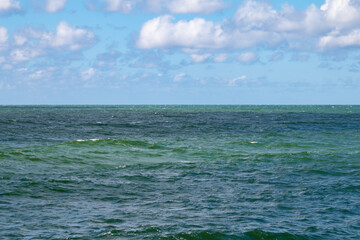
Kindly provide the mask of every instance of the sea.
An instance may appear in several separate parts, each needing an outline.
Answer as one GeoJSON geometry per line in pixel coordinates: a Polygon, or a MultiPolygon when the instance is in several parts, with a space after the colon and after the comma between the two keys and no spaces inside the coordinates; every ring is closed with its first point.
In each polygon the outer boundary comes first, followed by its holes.
{"type": "Polygon", "coordinates": [[[31,239],[90,239],[119,240],[130,239],[149,240],[300,240],[327,239],[331,240],[360,239],[360,106],[342,105],[327,106],[226,105],[204,106],[181,105],[89,106],[0,106],[0,240],[31,239]]]}

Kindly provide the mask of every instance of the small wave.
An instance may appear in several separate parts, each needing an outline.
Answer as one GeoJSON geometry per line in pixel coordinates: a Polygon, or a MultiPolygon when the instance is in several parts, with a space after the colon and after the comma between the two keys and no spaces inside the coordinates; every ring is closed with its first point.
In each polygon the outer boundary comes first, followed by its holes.
{"type": "Polygon", "coordinates": [[[86,139],[88,140],[78,139],[80,140],[76,140],[76,142],[85,142],[89,141],[96,142],[94,141],[99,141],[102,139],[86,139]]]}
{"type": "Polygon", "coordinates": [[[277,233],[267,232],[260,230],[253,230],[240,235],[234,235],[217,232],[213,233],[204,231],[199,233],[182,233],[172,236],[164,237],[161,239],[172,240],[228,240],[305,240],[310,239],[309,237],[300,235],[294,235],[286,232],[284,233],[277,233]]]}
{"type": "Polygon", "coordinates": [[[224,240],[305,240],[310,239],[309,237],[300,235],[294,235],[286,232],[284,233],[277,233],[267,232],[260,230],[253,230],[240,235],[234,235],[217,232],[213,233],[204,231],[199,233],[182,233],[172,236],[164,237],[160,239],[169,240],[224,240]]]}
{"type": "Polygon", "coordinates": [[[250,231],[244,234],[245,237],[247,237],[242,239],[255,240],[261,239],[276,240],[306,240],[311,239],[310,237],[301,235],[297,235],[286,232],[279,233],[267,232],[257,229],[256,230],[250,231]]]}
{"type": "Polygon", "coordinates": [[[123,169],[127,167],[127,165],[119,165],[121,166],[117,166],[116,169],[123,169]]]}
{"type": "Polygon", "coordinates": [[[89,145],[93,146],[93,144],[101,145],[114,146],[127,146],[143,148],[147,148],[153,150],[157,150],[166,149],[166,147],[161,144],[154,142],[153,142],[146,140],[135,139],[125,138],[114,139],[110,138],[104,139],[99,139],[96,138],[92,139],[80,139],[73,141],[66,142],[62,143],[65,145],[76,146],[85,146],[89,145]]]}
{"type": "MultiPolygon", "coordinates": [[[[286,232],[282,233],[277,233],[267,232],[260,230],[255,230],[243,233],[238,235],[232,234],[228,234],[220,232],[210,232],[206,231],[189,233],[167,234],[163,236],[161,228],[155,227],[151,227],[146,229],[134,231],[127,232],[120,230],[113,229],[107,232],[103,233],[98,236],[100,238],[108,237],[109,236],[116,237],[135,236],[147,236],[142,239],[150,239],[173,240],[309,240],[312,238],[305,235],[301,235],[291,234],[286,232]]],[[[117,222],[117,219],[110,219],[110,222],[117,222]]]]}

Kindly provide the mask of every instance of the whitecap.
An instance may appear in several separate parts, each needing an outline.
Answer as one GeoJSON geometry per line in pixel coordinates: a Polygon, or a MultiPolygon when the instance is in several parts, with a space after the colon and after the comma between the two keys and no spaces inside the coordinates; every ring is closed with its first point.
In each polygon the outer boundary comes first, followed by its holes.
{"type": "Polygon", "coordinates": [[[117,169],[122,169],[128,167],[125,165],[119,165],[119,166],[115,168],[117,169]]]}
{"type": "Polygon", "coordinates": [[[101,139],[89,139],[85,140],[81,139],[75,140],[78,142],[93,141],[98,141],[101,139]]]}

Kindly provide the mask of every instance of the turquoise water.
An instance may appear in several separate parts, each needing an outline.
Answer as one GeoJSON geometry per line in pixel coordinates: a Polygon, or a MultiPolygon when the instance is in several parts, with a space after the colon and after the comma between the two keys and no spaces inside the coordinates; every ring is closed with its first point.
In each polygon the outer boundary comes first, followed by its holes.
{"type": "Polygon", "coordinates": [[[360,239],[360,106],[0,106],[0,239],[227,239],[340,239],[360,239]]]}

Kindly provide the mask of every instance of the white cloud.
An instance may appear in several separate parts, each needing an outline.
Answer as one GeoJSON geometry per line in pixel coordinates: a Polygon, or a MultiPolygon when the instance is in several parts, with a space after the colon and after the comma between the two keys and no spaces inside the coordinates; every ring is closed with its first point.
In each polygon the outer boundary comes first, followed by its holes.
{"type": "Polygon", "coordinates": [[[88,80],[92,78],[95,74],[95,69],[93,68],[89,68],[89,69],[82,72],[81,71],[81,76],[83,80],[88,80]]]}
{"type": "Polygon", "coordinates": [[[218,48],[224,46],[226,39],[223,35],[223,31],[220,25],[200,18],[196,18],[190,21],[185,21],[183,20],[176,23],[171,22],[172,18],[171,16],[165,15],[166,16],[161,16],[148,21],[143,25],[140,32],[140,36],[137,42],[137,47],[145,49],[167,47],[175,47],[179,46],[184,47],[207,48],[218,48]]]}
{"type": "Polygon", "coordinates": [[[207,48],[211,49],[228,48],[245,48],[250,47],[262,42],[273,45],[282,41],[283,39],[278,33],[271,31],[267,31],[260,29],[244,29],[240,27],[232,28],[228,26],[226,22],[217,23],[200,18],[196,18],[189,21],[182,20],[172,23],[173,17],[166,15],[165,16],[161,16],[148,21],[142,26],[137,44],[138,48],[148,49],[153,48],[167,48],[171,47],[194,48],[207,48]]]}
{"type": "Polygon", "coordinates": [[[246,1],[243,5],[239,7],[233,17],[234,20],[237,25],[241,26],[245,29],[259,28],[263,27],[278,18],[277,13],[276,11],[272,9],[270,5],[267,4],[262,2],[250,1],[246,1]]]}
{"type": "Polygon", "coordinates": [[[173,79],[174,82],[181,82],[186,75],[186,73],[182,72],[176,75],[175,76],[173,79]]]}
{"type": "Polygon", "coordinates": [[[322,49],[329,48],[336,48],[341,47],[339,48],[360,46],[360,29],[356,29],[347,34],[342,35],[335,31],[326,36],[320,38],[318,43],[320,48],[322,49]]]}
{"type": "Polygon", "coordinates": [[[46,33],[41,31],[31,28],[33,27],[26,27],[28,28],[24,29],[18,31],[14,33],[13,38],[14,36],[15,45],[18,46],[22,46],[32,39],[41,39],[43,34],[45,34],[46,33]]]}
{"type": "Polygon", "coordinates": [[[105,10],[112,12],[116,12],[129,13],[133,9],[133,5],[137,2],[136,1],[124,0],[102,0],[106,3],[106,7],[105,10]]]}
{"type": "Polygon", "coordinates": [[[20,3],[19,1],[11,0],[0,0],[0,12],[3,12],[13,10],[19,10],[20,8],[20,3]]]}
{"type": "Polygon", "coordinates": [[[63,9],[66,3],[66,0],[47,0],[46,7],[47,8],[45,8],[47,12],[52,13],[57,12],[63,9]]]}
{"type": "Polygon", "coordinates": [[[94,33],[88,30],[83,28],[79,28],[70,26],[67,22],[62,21],[56,26],[56,33],[37,30],[30,27],[27,28],[14,34],[15,45],[20,46],[27,44],[35,44],[30,40],[35,40],[39,43],[36,47],[44,49],[45,48],[66,48],[70,50],[77,50],[88,47],[94,43],[96,39],[94,33]]]}
{"type": "Polygon", "coordinates": [[[221,0],[147,0],[146,3],[149,10],[157,12],[166,11],[172,13],[193,13],[208,14],[222,9],[227,5],[221,0]]]}
{"type": "Polygon", "coordinates": [[[0,45],[6,43],[8,39],[8,32],[7,28],[3,27],[0,27],[0,45]]]}
{"type": "Polygon", "coordinates": [[[198,63],[206,61],[210,56],[210,54],[190,54],[190,56],[193,62],[198,63]]]}
{"type": "Polygon", "coordinates": [[[27,61],[33,59],[42,55],[44,55],[44,51],[43,50],[29,47],[30,48],[15,49],[10,52],[10,57],[13,62],[20,62],[27,61]]]}
{"type": "Polygon", "coordinates": [[[360,18],[360,4],[358,0],[326,0],[326,2],[322,5],[320,9],[323,11],[326,18],[330,24],[332,24],[337,27],[343,27],[350,26],[354,24],[358,24],[358,22],[360,18]]]}
{"type": "Polygon", "coordinates": [[[216,56],[213,58],[213,61],[219,63],[227,61],[228,57],[228,55],[226,54],[220,54],[216,56]]]}
{"type": "Polygon", "coordinates": [[[217,11],[225,7],[225,5],[222,1],[216,0],[175,0],[171,1],[168,1],[168,3],[167,7],[171,13],[201,13],[205,14],[217,11]]]}
{"type": "Polygon", "coordinates": [[[28,39],[24,36],[20,35],[14,35],[14,37],[15,45],[20,46],[24,45],[28,39]]]}
{"type": "Polygon", "coordinates": [[[39,30],[31,27],[15,32],[13,46],[17,46],[10,53],[10,58],[14,63],[26,61],[42,56],[48,55],[55,51],[64,51],[62,52],[79,50],[90,46],[95,43],[96,39],[94,33],[86,29],[70,26],[67,22],[63,21],[58,24],[55,32],[39,30]]]}
{"type": "Polygon", "coordinates": [[[45,42],[51,46],[56,47],[67,47],[71,50],[77,50],[83,48],[87,46],[95,40],[95,36],[92,32],[85,29],[73,27],[69,26],[67,22],[63,21],[58,24],[58,25],[56,29],[56,34],[54,35],[50,34],[46,35],[48,34],[43,35],[43,40],[45,40],[45,42]]]}
{"type": "Polygon", "coordinates": [[[237,86],[237,83],[240,82],[245,82],[245,84],[247,80],[247,76],[243,75],[242,76],[234,78],[228,81],[228,86],[237,86]]]}
{"type": "Polygon", "coordinates": [[[43,77],[45,72],[43,70],[39,70],[34,72],[30,74],[29,73],[29,78],[32,79],[39,79],[43,77]]]}
{"type": "MultiPolygon", "coordinates": [[[[258,46],[276,47],[281,44],[286,45],[291,48],[304,49],[314,51],[321,51],[328,47],[337,48],[358,46],[358,34],[360,30],[360,0],[328,0],[319,8],[312,4],[304,10],[297,10],[289,5],[285,5],[279,10],[275,10],[268,4],[262,1],[248,0],[239,6],[232,18],[217,22],[206,20],[202,18],[197,18],[190,20],[182,20],[175,22],[173,17],[166,15],[149,20],[142,25],[136,47],[145,49],[156,48],[169,48],[173,47],[203,49],[243,49],[258,46]]],[[[159,7],[155,3],[159,4],[163,0],[153,0],[154,8],[159,7]]],[[[184,9],[187,1],[182,1],[184,9]]],[[[167,3],[176,4],[175,0],[167,3]]]]}
{"type": "Polygon", "coordinates": [[[258,57],[254,52],[245,52],[241,54],[237,57],[237,60],[242,63],[249,63],[257,61],[258,57]]]}
{"type": "Polygon", "coordinates": [[[304,34],[310,34],[321,31],[328,26],[323,24],[325,20],[322,11],[314,5],[310,5],[306,10],[297,10],[292,6],[285,4],[280,11],[276,11],[271,6],[264,2],[260,2],[249,0],[238,8],[232,19],[235,23],[238,29],[247,32],[257,30],[275,34],[284,39],[292,37],[298,37],[304,34]]]}

